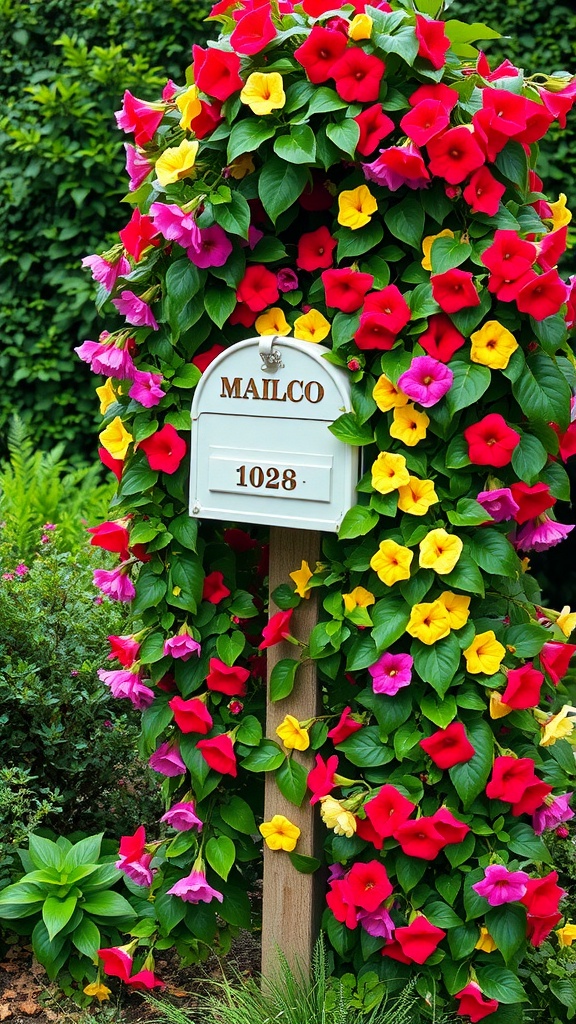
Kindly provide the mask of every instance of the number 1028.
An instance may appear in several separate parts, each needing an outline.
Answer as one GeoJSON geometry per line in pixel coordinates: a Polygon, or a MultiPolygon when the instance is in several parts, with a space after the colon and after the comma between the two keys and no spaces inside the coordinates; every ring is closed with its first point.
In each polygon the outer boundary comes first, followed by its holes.
{"type": "Polygon", "coordinates": [[[262,488],[272,490],[279,490],[292,491],[297,487],[296,471],[290,467],[280,471],[277,467],[271,466],[265,469],[259,466],[249,467],[242,465],[235,470],[239,477],[236,487],[246,487],[250,486],[257,489],[262,488]]]}

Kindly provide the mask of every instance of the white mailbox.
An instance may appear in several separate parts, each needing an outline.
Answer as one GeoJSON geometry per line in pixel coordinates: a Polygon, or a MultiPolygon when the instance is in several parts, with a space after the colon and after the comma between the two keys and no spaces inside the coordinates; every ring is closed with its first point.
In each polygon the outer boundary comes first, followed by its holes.
{"type": "Polygon", "coordinates": [[[345,513],[356,501],[355,488],[358,477],[358,450],[337,440],[327,427],[351,406],[348,375],[322,358],[326,350],[317,344],[287,338],[266,336],[249,339],[231,346],[208,366],[196,388],[192,409],[190,516],[194,517],[337,532],[345,513]]]}

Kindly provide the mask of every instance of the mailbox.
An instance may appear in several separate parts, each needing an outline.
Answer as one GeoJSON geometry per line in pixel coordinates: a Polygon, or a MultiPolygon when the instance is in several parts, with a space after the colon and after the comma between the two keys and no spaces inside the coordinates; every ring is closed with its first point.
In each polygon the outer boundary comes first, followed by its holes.
{"type": "Polygon", "coordinates": [[[249,339],[231,346],[208,366],[196,388],[192,408],[190,516],[194,517],[337,532],[346,511],[356,502],[355,489],[358,477],[358,450],[337,440],[327,427],[351,406],[348,375],[322,358],[326,350],[317,344],[281,337],[266,336],[249,339]]]}

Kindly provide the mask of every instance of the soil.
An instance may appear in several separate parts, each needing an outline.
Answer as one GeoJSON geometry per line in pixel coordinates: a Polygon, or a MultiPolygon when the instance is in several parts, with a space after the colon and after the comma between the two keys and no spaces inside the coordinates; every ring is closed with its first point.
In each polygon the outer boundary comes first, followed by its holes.
{"type": "MultiPolygon", "coordinates": [[[[81,1009],[71,1000],[66,998],[48,979],[44,970],[33,958],[30,946],[16,944],[10,946],[0,964],[0,1021],[9,1024],[98,1024],[148,1024],[159,1021],[159,1014],[140,993],[127,991],[116,979],[104,979],[112,992],[110,999],[99,1006],[96,1000],[86,1009],[81,1009]]],[[[175,1004],[181,1009],[190,1011],[190,1024],[194,1024],[194,1012],[202,995],[210,991],[215,983],[223,979],[225,964],[214,955],[202,964],[181,968],[178,958],[169,951],[156,959],[156,972],[167,984],[160,997],[175,1004]]],[[[244,932],[239,935],[225,962],[226,977],[256,977],[260,970],[260,944],[251,933],[244,932]]]]}

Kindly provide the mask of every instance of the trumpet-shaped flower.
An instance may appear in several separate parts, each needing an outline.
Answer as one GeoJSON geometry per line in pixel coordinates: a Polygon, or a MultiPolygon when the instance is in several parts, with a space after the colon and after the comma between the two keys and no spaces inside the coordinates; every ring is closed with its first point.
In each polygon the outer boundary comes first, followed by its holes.
{"type": "Polygon", "coordinates": [[[260,72],[253,72],[248,78],[240,94],[240,98],[243,103],[249,106],[253,113],[259,116],[267,115],[274,110],[283,108],[286,102],[286,95],[284,91],[282,76],[277,72],[266,73],[260,72]]]}
{"type": "Polygon", "coordinates": [[[328,795],[320,798],[320,813],[323,821],[327,828],[333,830],[336,835],[343,836],[350,838],[355,834],[357,826],[357,819],[343,804],[328,795]]]}
{"type": "Polygon", "coordinates": [[[413,476],[409,476],[408,483],[398,488],[398,509],[409,514],[420,516],[426,514],[431,506],[439,501],[438,497],[435,491],[433,482],[429,480],[422,480],[413,476]]]}
{"type": "Polygon", "coordinates": [[[497,640],[493,631],[489,630],[476,635],[471,645],[463,652],[466,660],[467,671],[471,674],[477,674],[494,675],[499,669],[506,652],[505,647],[497,640]]]}
{"type": "Polygon", "coordinates": [[[393,653],[388,651],[383,653],[375,664],[369,667],[368,671],[372,679],[372,687],[375,693],[384,694],[388,696],[393,696],[402,688],[411,684],[413,659],[409,654],[401,653],[393,653]]]}
{"type": "Polygon", "coordinates": [[[427,645],[431,645],[450,634],[450,619],[449,614],[445,606],[439,599],[435,601],[417,604],[412,607],[409,621],[405,631],[427,645]]]}
{"type": "Polygon", "coordinates": [[[354,189],[340,192],[338,199],[339,210],[338,215],[338,224],[356,230],[368,224],[372,215],[378,210],[378,204],[366,185],[361,185],[354,189]]]}
{"type": "Polygon", "coordinates": [[[412,447],[425,438],[427,428],[430,422],[429,417],[424,413],[417,410],[414,405],[408,404],[402,407],[395,407],[393,414],[393,421],[389,429],[390,436],[401,441],[408,446],[412,447]]]}
{"type": "Polygon", "coordinates": [[[431,530],[419,545],[420,554],[419,559],[420,568],[431,569],[440,575],[448,574],[455,568],[463,549],[463,541],[455,535],[447,533],[443,528],[431,530]]]}
{"type": "Polygon", "coordinates": [[[380,580],[388,586],[392,586],[396,582],[410,578],[410,568],[413,557],[413,552],[391,539],[386,539],[381,542],[377,551],[370,560],[370,566],[377,574],[380,580]]]}
{"type": "Polygon", "coordinates": [[[385,452],[381,452],[372,466],[372,487],[381,494],[388,494],[409,483],[410,475],[406,466],[406,459],[402,455],[385,452]]]}
{"type": "Polygon", "coordinates": [[[386,412],[406,405],[409,401],[408,396],[402,393],[397,385],[395,385],[386,375],[381,375],[376,383],[372,393],[374,400],[381,411],[386,412]]]}
{"type": "Polygon", "coordinates": [[[287,749],[294,749],[303,751],[308,749],[310,744],[310,738],[308,730],[302,727],[296,718],[291,715],[286,715],[283,721],[276,729],[276,733],[282,741],[284,745],[287,749]]]}
{"type": "Polygon", "coordinates": [[[184,140],[176,147],[170,147],[163,152],[156,162],[155,169],[158,180],[163,188],[191,175],[194,168],[199,145],[197,140],[184,140]]]}
{"type": "Polygon", "coordinates": [[[460,594],[456,594],[449,591],[444,591],[438,599],[445,607],[449,617],[450,628],[456,630],[461,628],[465,625],[469,618],[470,613],[469,609],[471,597],[460,594]]]}
{"type": "Polygon", "coordinates": [[[408,370],[398,378],[398,387],[410,398],[426,408],[436,405],[451,388],[453,381],[453,372],[445,364],[428,356],[418,356],[413,359],[408,370]]]}
{"type": "Polygon", "coordinates": [[[292,852],[295,848],[301,833],[301,830],[283,815],[277,814],[272,817],[270,821],[264,822],[259,826],[259,830],[268,848],[274,851],[282,850],[288,852],[292,852]]]}
{"type": "Polygon", "coordinates": [[[177,896],[186,902],[197,904],[201,902],[205,903],[209,903],[215,900],[221,903],[223,902],[223,895],[218,891],[208,884],[206,877],[203,871],[193,870],[190,874],[176,882],[167,892],[168,895],[173,895],[177,896]]]}
{"type": "Polygon", "coordinates": [[[507,367],[511,356],[519,346],[513,334],[496,320],[491,320],[484,323],[482,327],[471,335],[471,344],[470,357],[471,361],[488,367],[492,369],[503,369],[507,367]]]}
{"type": "Polygon", "coordinates": [[[323,341],[330,332],[331,326],[329,321],[318,310],[312,309],[296,319],[294,323],[294,338],[316,343],[323,341]]]}

